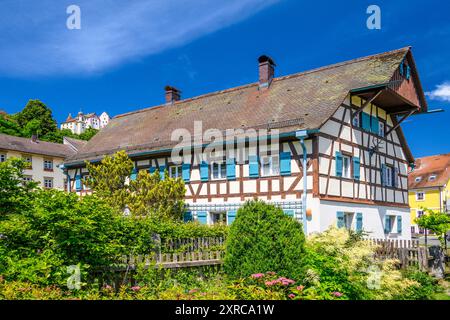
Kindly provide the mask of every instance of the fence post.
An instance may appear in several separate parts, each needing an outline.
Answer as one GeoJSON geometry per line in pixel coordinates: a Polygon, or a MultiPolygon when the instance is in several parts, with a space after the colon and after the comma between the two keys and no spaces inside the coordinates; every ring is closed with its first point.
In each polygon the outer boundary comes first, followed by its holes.
{"type": "Polygon", "coordinates": [[[152,236],[152,241],[154,244],[154,250],[156,258],[156,264],[161,263],[161,238],[159,234],[154,233],[152,236]]]}

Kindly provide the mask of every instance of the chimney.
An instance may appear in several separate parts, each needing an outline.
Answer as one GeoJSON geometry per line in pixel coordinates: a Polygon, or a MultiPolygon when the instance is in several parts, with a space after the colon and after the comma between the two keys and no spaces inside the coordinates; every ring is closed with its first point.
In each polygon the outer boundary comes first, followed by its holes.
{"type": "Polygon", "coordinates": [[[274,76],[274,68],[276,65],[270,56],[262,55],[258,58],[259,66],[259,87],[262,88],[269,87],[271,83],[274,76]]]}
{"type": "Polygon", "coordinates": [[[165,99],[167,104],[172,104],[172,103],[181,99],[181,91],[174,87],[168,85],[166,86],[165,87],[165,99]]]}
{"type": "Polygon", "coordinates": [[[33,134],[31,138],[31,141],[35,143],[37,142],[37,135],[35,134],[33,134]]]}

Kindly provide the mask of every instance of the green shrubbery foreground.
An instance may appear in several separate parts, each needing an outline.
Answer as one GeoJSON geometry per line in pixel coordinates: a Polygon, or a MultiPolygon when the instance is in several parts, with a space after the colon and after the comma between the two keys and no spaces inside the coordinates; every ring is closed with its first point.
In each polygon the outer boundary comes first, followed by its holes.
{"type": "Polygon", "coordinates": [[[35,190],[32,184],[18,185],[21,178],[20,162],[9,161],[0,164],[0,189],[5,210],[0,212],[0,299],[293,299],[428,299],[440,290],[436,281],[425,273],[416,270],[400,271],[395,268],[395,261],[378,261],[373,258],[374,247],[362,242],[362,238],[342,229],[332,228],[325,232],[305,239],[300,224],[275,207],[261,202],[249,202],[238,210],[236,219],[232,226],[203,226],[196,223],[184,223],[178,219],[151,213],[145,217],[124,217],[122,212],[98,196],[86,196],[80,199],[77,195],[53,190],[35,190]],[[151,239],[156,232],[163,238],[183,238],[213,236],[227,236],[225,259],[223,269],[189,270],[169,271],[139,266],[132,283],[113,289],[113,283],[98,281],[99,270],[118,262],[123,254],[146,254],[153,250],[151,239]],[[80,266],[82,283],[80,289],[69,289],[67,267],[72,265],[80,266]]]}

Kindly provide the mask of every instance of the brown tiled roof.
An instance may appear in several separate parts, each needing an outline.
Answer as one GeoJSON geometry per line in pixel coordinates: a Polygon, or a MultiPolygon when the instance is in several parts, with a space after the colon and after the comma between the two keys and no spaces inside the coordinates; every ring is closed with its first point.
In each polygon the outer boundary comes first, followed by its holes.
{"type": "Polygon", "coordinates": [[[0,149],[7,150],[12,150],[27,153],[39,154],[44,155],[60,157],[65,158],[74,154],[75,152],[72,148],[67,145],[56,143],[47,142],[38,140],[34,142],[29,138],[25,138],[8,135],[4,134],[0,134],[0,149]]]}
{"type": "Polygon", "coordinates": [[[413,189],[443,186],[449,182],[450,176],[450,153],[445,154],[430,156],[416,159],[415,165],[416,165],[415,169],[409,173],[408,178],[408,188],[413,189]],[[429,180],[429,176],[436,175],[436,178],[432,181],[429,180]],[[421,177],[420,181],[416,182],[416,178],[421,177]]]}
{"type": "Polygon", "coordinates": [[[86,140],[82,140],[68,137],[64,137],[65,140],[70,144],[78,151],[88,142],[86,140]]]}
{"type": "Polygon", "coordinates": [[[177,142],[171,141],[171,133],[177,128],[185,128],[193,132],[194,121],[202,121],[203,129],[214,128],[221,130],[241,128],[251,128],[266,127],[270,124],[277,127],[281,133],[302,129],[315,129],[324,124],[344,100],[351,89],[387,83],[391,78],[410,48],[406,48],[361,58],[283,77],[275,78],[268,89],[259,90],[258,82],[230,89],[178,101],[171,105],[160,105],[116,116],[110,121],[108,125],[90,140],[81,151],[69,159],[69,163],[99,158],[106,154],[111,154],[122,149],[132,153],[144,152],[173,147],[177,142]]]}

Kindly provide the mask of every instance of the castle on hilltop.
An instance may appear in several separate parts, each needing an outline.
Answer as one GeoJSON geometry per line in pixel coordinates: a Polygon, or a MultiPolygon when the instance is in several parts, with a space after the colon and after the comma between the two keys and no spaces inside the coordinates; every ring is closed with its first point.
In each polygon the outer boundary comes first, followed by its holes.
{"type": "Polygon", "coordinates": [[[80,111],[77,116],[78,117],[73,118],[70,112],[65,122],[61,123],[61,130],[65,129],[69,129],[75,134],[79,134],[83,133],[87,128],[93,128],[99,130],[105,127],[109,123],[110,117],[105,111],[99,116],[95,113],[84,114],[80,111]]]}

